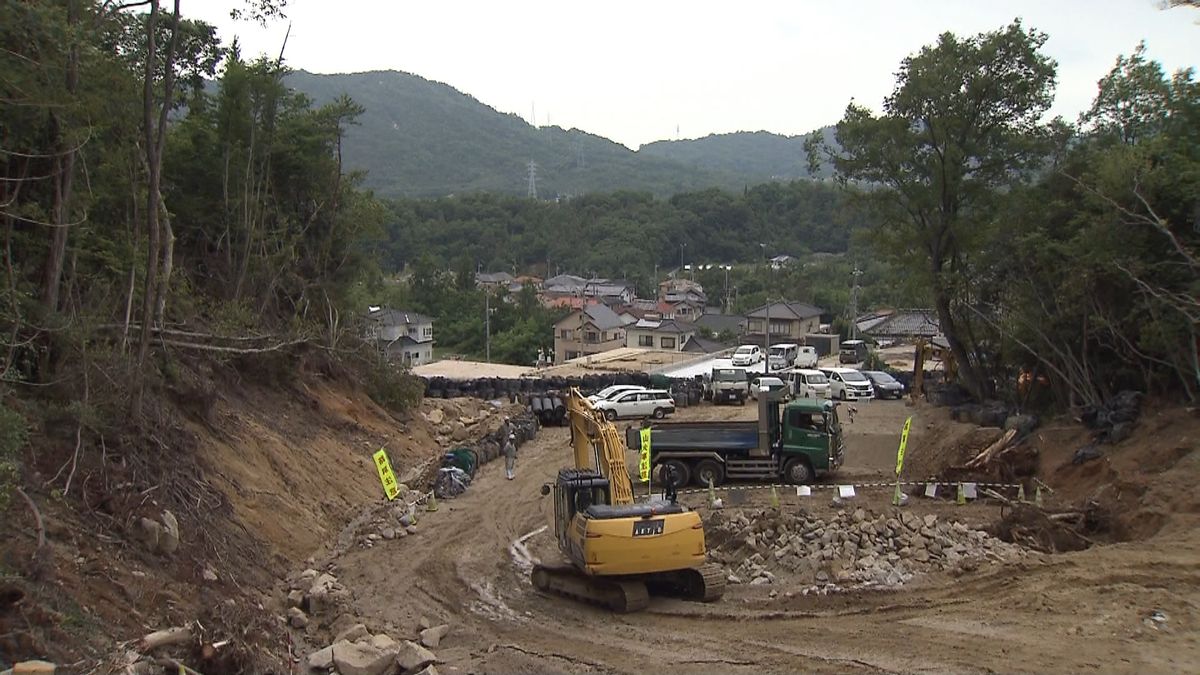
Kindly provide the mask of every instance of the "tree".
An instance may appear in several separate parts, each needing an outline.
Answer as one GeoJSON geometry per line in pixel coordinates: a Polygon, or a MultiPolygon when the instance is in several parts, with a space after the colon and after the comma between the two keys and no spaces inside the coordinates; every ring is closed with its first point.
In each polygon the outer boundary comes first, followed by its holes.
{"type": "MultiPolygon", "coordinates": [[[[881,221],[877,230],[881,253],[899,261],[922,261],[918,268],[930,286],[940,324],[956,359],[963,384],[976,396],[986,397],[992,388],[982,363],[986,360],[970,316],[972,255],[1000,192],[1025,180],[1043,157],[1045,131],[1039,120],[1052,102],[1056,64],[1040,52],[1047,36],[1034,30],[1026,30],[1018,21],[1000,30],[962,39],[948,33],[902,62],[894,92],[885,100],[883,114],[877,116],[865,107],[851,102],[836,129],[839,151],[824,149],[841,183],[867,184],[867,198],[881,221]]],[[[822,148],[817,142],[808,144],[810,164],[819,162],[822,148]]]]}

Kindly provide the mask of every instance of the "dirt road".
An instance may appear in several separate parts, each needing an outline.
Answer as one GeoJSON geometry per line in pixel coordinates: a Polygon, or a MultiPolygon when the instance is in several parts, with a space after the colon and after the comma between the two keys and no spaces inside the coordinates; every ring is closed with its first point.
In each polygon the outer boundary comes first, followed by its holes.
{"type": "MultiPolygon", "coordinates": [[[[1195,672],[1200,664],[1200,557],[1196,537],[1099,547],[1075,554],[1031,557],[1023,566],[986,566],[957,578],[935,575],[915,580],[900,590],[817,596],[788,593],[788,586],[730,585],[723,601],[705,605],[655,598],[646,612],[623,616],[535,592],[511,547],[515,540],[534,531],[527,544],[535,555],[550,558],[558,555],[551,531],[538,531],[551,522],[551,504],[538,491],[568,460],[566,430],[550,428],[521,449],[516,480],[506,480],[501,462],[483,466],[468,492],[421,519],[418,534],[345,554],[336,561],[336,574],[355,594],[355,610],[371,628],[397,636],[415,636],[420,616],[451,623],[452,631],[437,651],[440,672],[720,672],[727,673],[840,672],[1195,672]],[[1156,610],[1166,621],[1147,619],[1156,610]]],[[[885,436],[894,439],[907,411],[901,402],[863,405],[848,431],[849,458],[844,480],[885,476],[895,456],[886,452],[885,436]]],[[[919,501],[905,508],[978,522],[991,518],[995,507],[919,501]]],[[[751,409],[701,407],[681,412],[681,417],[743,416],[751,409]]],[[[888,495],[864,492],[855,504],[885,509],[888,495]]],[[[750,503],[766,504],[767,491],[743,491],[750,503]]],[[[805,507],[829,509],[828,497],[812,498],[805,507]]],[[[797,509],[799,497],[785,496],[783,509],[797,509]]]]}

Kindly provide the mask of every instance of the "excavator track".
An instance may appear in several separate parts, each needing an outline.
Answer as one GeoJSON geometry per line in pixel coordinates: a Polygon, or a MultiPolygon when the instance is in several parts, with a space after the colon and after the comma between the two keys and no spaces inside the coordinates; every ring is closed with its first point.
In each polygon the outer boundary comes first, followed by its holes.
{"type": "Polygon", "coordinates": [[[535,588],[543,592],[556,594],[599,605],[620,613],[638,612],[648,606],[649,596],[645,582],[630,580],[614,580],[601,577],[590,577],[582,574],[573,566],[554,566],[536,565],[531,574],[531,580],[535,588]]]}
{"type": "Polygon", "coordinates": [[[709,563],[691,571],[700,577],[699,586],[695,589],[693,597],[688,599],[704,602],[712,602],[720,599],[725,591],[727,576],[724,568],[718,565],[709,563]]]}

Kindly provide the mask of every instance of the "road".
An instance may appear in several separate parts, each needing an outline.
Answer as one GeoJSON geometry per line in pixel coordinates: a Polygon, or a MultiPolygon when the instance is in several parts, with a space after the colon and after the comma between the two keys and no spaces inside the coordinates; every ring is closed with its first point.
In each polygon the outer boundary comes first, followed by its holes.
{"type": "MultiPolygon", "coordinates": [[[[418,534],[345,554],[335,562],[338,576],[355,594],[355,610],[371,628],[412,638],[421,616],[452,623],[451,633],[438,650],[439,672],[593,672],[614,673],[663,672],[782,673],[789,672],[1195,672],[1200,655],[1195,636],[1200,578],[1195,541],[1167,544],[1154,542],[1098,548],[1074,554],[1032,559],[1021,567],[990,566],[957,578],[935,575],[916,580],[901,591],[787,597],[787,579],[774,586],[731,585],[722,601],[705,605],[655,598],[645,612],[622,616],[534,591],[522,558],[513,554],[513,542],[526,535],[532,554],[549,560],[557,557],[553,535],[541,528],[551,523],[552,508],[539,491],[569,459],[566,429],[549,428],[520,450],[516,480],[506,480],[500,461],[483,466],[468,492],[420,520],[418,534]],[[1143,624],[1146,611],[1160,607],[1171,616],[1173,631],[1151,631],[1143,624]]],[[[848,433],[849,457],[846,474],[856,480],[886,476],[894,459],[887,450],[902,419],[912,411],[899,402],[877,402],[863,407],[848,433]]],[[[995,508],[981,504],[955,507],[952,502],[920,502],[908,508],[976,522],[994,518],[995,508]]],[[[748,408],[703,406],[680,411],[680,418],[747,414],[748,408]]],[[[830,510],[828,499],[784,497],[783,509],[830,510]]],[[[887,494],[864,492],[856,504],[885,510],[887,494]]],[[[744,492],[752,503],[766,504],[767,491],[744,492]]]]}

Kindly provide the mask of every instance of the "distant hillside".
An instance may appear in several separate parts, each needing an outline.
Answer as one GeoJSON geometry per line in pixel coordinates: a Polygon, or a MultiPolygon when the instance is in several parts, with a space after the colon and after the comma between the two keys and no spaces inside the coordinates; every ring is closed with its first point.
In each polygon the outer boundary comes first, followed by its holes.
{"type": "Polygon", "coordinates": [[[570,195],[626,189],[650,192],[661,196],[711,187],[740,189],[747,183],[743,176],[638,153],[605,138],[577,130],[564,130],[558,127],[535,128],[516,115],[504,114],[449,86],[406,73],[391,71],[329,75],[297,71],[288,76],[287,84],[323,104],[344,93],[366,108],[357,125],[348,131],[343,151],[348,167],[368,170],[367,185],[383,196],[433,196],[482,191],[519,195],[527,194],[527,163],[532,159],[537,165],[537,188],[540,196],[570,195]]]}
{"type": "MultiPolygon", "coordinates": [[[[659,141],[644,145],[638,151],[639,155],[678,162],[695,170],[711,171],[736,175],[749,183],[803,179],[809,177],[806,152],[804,146],[807,136],[785,136],[763,131],[712,135],[695,140],[659,141]]],[[[830,126],[816,131],[825,137],[826,142],[832,144],[834,127],[830,126]]]]}

